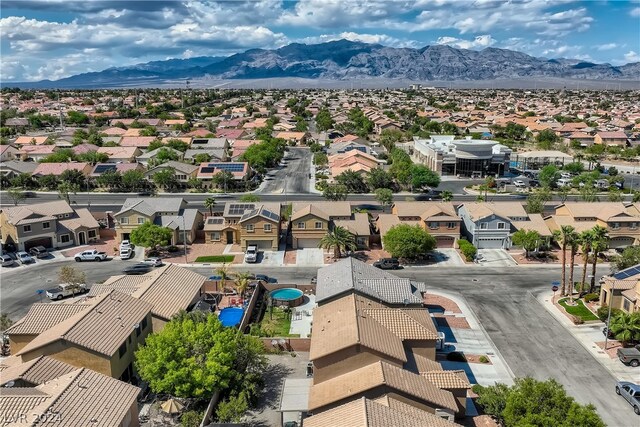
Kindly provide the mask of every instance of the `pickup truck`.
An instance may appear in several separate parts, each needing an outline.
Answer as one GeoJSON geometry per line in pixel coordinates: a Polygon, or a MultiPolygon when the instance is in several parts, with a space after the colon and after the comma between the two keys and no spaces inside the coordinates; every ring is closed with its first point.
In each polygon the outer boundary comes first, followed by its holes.
{"type": "Polygon", "coordinates": [[[257,261],[258,249],[256,245],[248,245],[245,255],[244,260],[245,263],[254,263],[257,261]]]}
{"type": "Polygon", "coordinates": [[[618,348],[617,353],[619,360],[623,363],[631,366],[636,367],[640,366],[640,344],[636,345],[636,346],[628,348],[618,348]]]}
{"type": "Polygon", "coordinates": [[[102,261],[107,259],[107,254],[104,252],[100,252],[95,249],[88,250],[75,254],[74,258],[76,262],[87,261],[102,261]]]}
{"type": "Polygon", "coordinates": [[[62,284],[54,288],[46,290],[46,294],[49,299],[54,300],[59,300],[63,298],[68,296],[77,295],[85,293],[89,291],[85,284],[72,285],[68,284],[62,284]]]}

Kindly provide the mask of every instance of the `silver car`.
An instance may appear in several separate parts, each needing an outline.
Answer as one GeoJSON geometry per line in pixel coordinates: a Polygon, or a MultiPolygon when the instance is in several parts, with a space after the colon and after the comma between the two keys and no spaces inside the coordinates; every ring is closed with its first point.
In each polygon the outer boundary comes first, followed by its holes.
{"type": "Polygon", "coordinates": [[[616,386],[615,388],[616,394],[623,396],[633,407],[634,411],[636,415],[640,415],[640,385],[629,382],[624,381],[616,382],[616,386]]]}
{"type": "Polygon", "coordinates": [[[0,255],[1,265],[2,267],[6,267],[14,265],[15,261],[14,260],[11,256],[4,254],[2,255],[0,255]]]}
{"type": "Polygon", "coordinates": [[[21,251],[16,254],[17,260],[22,264],[28,264],[33,263],[35,262],[34,258],[27,253],[28,252],[21,251]]]}

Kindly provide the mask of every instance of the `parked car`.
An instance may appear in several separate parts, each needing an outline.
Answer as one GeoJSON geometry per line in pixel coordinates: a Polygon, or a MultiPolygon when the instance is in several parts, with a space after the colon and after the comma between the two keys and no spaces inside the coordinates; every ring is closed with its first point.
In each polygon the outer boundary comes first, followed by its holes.
{"type": "Polygon", "coordinates": [[[610,185],[608,180],[604,179],[598,179],[593,184],[596,189],[606,190],[609,189],[610,185]]]}
{"type": "Polygon", "coordinates": [[[164,265],[161,258],[155,257],[152,257],[144,259],[143,263],[146,264],[150,265],[153,267],[158,267],[164,265]]]}
{"type": "Polygon", "coordinates": [[[317,276],[314,276],[311,280],[311,284],[317,284],[317,276]]]}
{"type": "Polygon", "coordinates": [[[10,256],[5,254],[1,255],[0,256],[1,264],[0,264],[2,267],[6,267],[11,266],[15,264],[15,260],[10,256]]]}
{"type": "Polygon", "coordinates": [[[89,291],[85,284],[72,285],[70,284],[61,284],[56,287],[51,289],[46,290],[46,295],[49,299],[54,300],[59,300],[65,297],[77,295],[85,293],[89,291]]]}
{"type": "Polygon", "coordinates": [[[514,184],[517,188],[525,188],[527,186],[525,182],[522,180],[516,180],[515,179],[514,184]]]}
{"type": "Polygon", "coordinates": [[[567,172],[564,172],[560,174],[561,178],[570,179],[572,178],[572,174],[567,172]]]}
{"type": "Polygon", "coordinates": [[[122,260],[126,260],[130,259],[133,255],[133,252],[131,248],[130,247],[120,248],[120,257],[122,260]]]}
{"type": "Polygon", "coordinates": [[[267,283],[278,283],[278,281],[276,278],[270,277],[266,275],[261,274],[257,274],[253,276],[253,279],[258,280],[260,280],[267,283]]]}
{"type": "Polygon", "coordinates": [[[573,180],[569,178],[561,178],[556,182],[556,186],[560,188],[565,187],[571,187],[572,185],[573,180]]]}
{"type": "Polygon", "coordinates": [[[617,355],[620,361],[624,364],[631,365],[629,366],[636,367],[640,366],[640,344],[636,345],[637,346],[626,348],[617,348],[617,355]]]}
{"type": "Polygon", "coordinates": [[[529,186],[535,188],[540,187],[540,184],[538,180],[532,179],[529,182],[529,186]]]}
{"type": "Polygon", "coordinates": [[[397,258],[383,258],[373,263],[373,266],[382,269],[398,269],[400,268],[400,264],[397,258]]]}
{"type": "Polygon", "coordinates": [[[213,276],[209,276],[208,279],[210,281],[217,281],[222,280],[222,276],[220,275],[211,275],[213,276]]]}
{"type": "Polygon", "coordinates": [[[27,264],[34,263],[35,261],[36,260],[27,253],[23,251],[21,251],[16,254],[18,262],[21,264],[27,264]]]}
{"type": "Polygon", "coordinates": [[[623,396],[632,406],[634,411],[636,415],[640,415],[640,385],[625,381],[621,381],[616,383],[616,389],[615,387],[616,394],[623,396]]]}
{"type": "Polygon", "coordinates": [[[98,251],[96,249],[86,250],[87,251],[80,252],[74,255],[75,262],[88,261],[97,261],[99,262],[107,259],[107,253],[98,251]]]}
{"type": "Polygon", "coordinates": [[[124,274],[131,275],[145,274],[151,271],[153,267],[148,264],[140,263],[132,266],[128,267],[123,270],[124,274]]]}
{"type": "Polygon", "coordinates": [[[245,264],[246,263],[254,263],[257,261],[258,249],[256,245],[249,245],[247,248],[244,259],[245,264]]]}
{"type": "Polygon", "coordinates": [[[124,249],[132,249],[132,246],[129,240],[123,240],[120,245],[120,251],[122,251],[124,249]]]}
{"type": "Polygon", "coordinates": [[[31,248],[29,251],[30,255],[31,255],[39,259],[46,258],[49,256],[48,250],[43,246],[38,246],[31,248]]]}

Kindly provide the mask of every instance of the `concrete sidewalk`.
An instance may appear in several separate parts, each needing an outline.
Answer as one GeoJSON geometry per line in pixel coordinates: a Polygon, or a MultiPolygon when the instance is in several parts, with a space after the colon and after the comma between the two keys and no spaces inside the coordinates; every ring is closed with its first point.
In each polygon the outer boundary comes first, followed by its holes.
{"type": "Polygon", "coordinates": [[[603,349],[597,346],[595,342],[600,342],[604,341],[604,336],[602,332],[603,323],[596,323],[579,325],[575,325],[569,318],[559,311],[557,307],[552,303],[552,292],[545,292],[536,296],[537,299],[545,309],[557,319],[576,339],[581,345],[591,353],[593,357],[619,381],[624,381],[637,382],[640,375],[640,370],[623,364],[616,358],[611,358],[605,353],[603,349]]]}

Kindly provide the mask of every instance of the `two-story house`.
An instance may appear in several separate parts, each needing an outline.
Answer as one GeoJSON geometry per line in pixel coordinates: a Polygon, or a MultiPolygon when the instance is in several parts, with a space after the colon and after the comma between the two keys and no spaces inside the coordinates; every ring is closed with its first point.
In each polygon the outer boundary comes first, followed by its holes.
{"type": "Polygon", "coordinates": [[[507,249],[511,247],[511,222],[507,216],[496,213],[495,210],[490,208],[487,203],[464,203],[458,207],[458,214],[462,220],[463,228],[463,233],[469,242],[479,249],[507,249]]]}
{"type": "Polygon", "coordinates": [[[157,225],[169,228],[172,232],[172,238],[170,244],[177,244],[186,242],[190,244],[195,240],[197,230],[201,228],[203,221],[202,214],[196,209],[187,208],[187,202],[181,198],[127,198],[121,210],[114,215],[116,222],[116,235],[118,240],[129,240],[131,232],[139,226],[149,221],[157,225]]]}
{"type": "Polygon", "coordinates": [[[618,146],[624,148],[627,143],[627,136],[624,132],[620,131],[614,132],[600,132],[596,133],[594,140],[595,144],[600,144],[608,146],[618,146]]]}
{"type": "MultiPolygon", "coordinates": [[[[337,221],[343,221],[342,227],[346,225],[348,221],[353,221],[352,211],[350,203],[345,201],[339,201],[335,202],[292,202],[292,214],[290,219],[291,239],[291,244],[294,249],[312,248],[318,248],[322,237],[330,231],[337,221]]],[[[362,222],[362,218],[358,218],[358,224],[349,223],[352,233],[356,239],[360,238],[360,246],[368,246],[370,233],[367,219],[366,229],[366,234],[361,234],[363,230],[362,222]]]]}
{"type": "Polygon", "coordinates": [[[10,207],[0,210],[0,232],[2,236],[2,243],[6,249],[12,248],[19,251],[26,250],[36,246],[43,246],[49,248],[56,248],[70,246],[76,244],[81,245],[97,240],[99,236],[99,224],[87,209],[72,209],[65,200],[23,206],[10,207]]]}
{"type": "Polygon", "coordinates": [[[619,309],[627,313],[640,312],[640,264],[615,272],[610,276],[603,277],[600,282],[601,286],[600,291],[600,304],[604,306],[608,305],[614,308],[619,309]]]}
{"type": "MultiPolygon", "coordinates": [[[[14,354],[26,362],[43,356],[47,356],[80,368],[88,368],[103,374],[126,381],[132,380],[134,373],[134,352],[152,330],[151,313],[152,306],[147,302],[116,291],[111,291],[88,301],[85,308],[39,334],[14,354]]],[[[37,323],[37,318],[31,321],[37,323]]]]}
{"type": "MultiPolygon", "coordinates": [[[[392,214],[397,215],[399,222],[402,223],[418,224],[436,239],[436,247],[441,248],[452,248],[456,246],[456,241],[460,238],[461,220],[451,202],[396,202],[392,207],[392,214]]],[[[385,235],[381,231],[381,236],[385,235]]]]}

